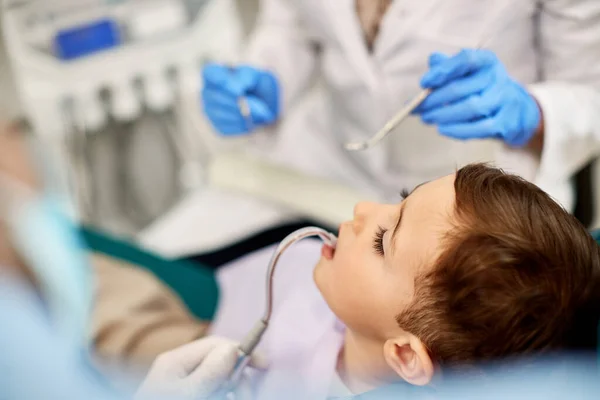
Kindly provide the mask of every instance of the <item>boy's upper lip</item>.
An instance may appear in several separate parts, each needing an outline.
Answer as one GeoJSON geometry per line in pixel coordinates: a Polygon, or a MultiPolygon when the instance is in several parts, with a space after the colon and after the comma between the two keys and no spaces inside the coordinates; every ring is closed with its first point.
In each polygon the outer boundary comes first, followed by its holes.
{"type": "Polygon", "coordinates": [[[338,228],[337,237],[338,244],[341,239],[342,231],[342,229],[344,225],[344,223],[341,223],[338,228]]]}

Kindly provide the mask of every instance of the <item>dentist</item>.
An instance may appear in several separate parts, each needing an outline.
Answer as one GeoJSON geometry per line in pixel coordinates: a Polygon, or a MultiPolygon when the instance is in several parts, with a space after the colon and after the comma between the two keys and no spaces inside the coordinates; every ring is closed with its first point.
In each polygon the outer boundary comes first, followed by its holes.
{"type": "Polygon", "coordinates": [[[538,184],[567,208],[572,210],[575,196],[569,179],[599,152],[600,127],[600,2],[596,0],[435,0],[415,1],[393,0],[352,0],[328,1],[261,0],[258,21],[250,41],[246,63],[233,68],[212,63],[204,68],[203,109],[216,131],[228,136],[252,134],[262,129],[270,139],[253,149],[269,160],[337,180],[384,199],[395,198],[398,188],[409,188],[454,170],[457,165],[487,159],[538,184]],[[401,106],[424,87],[433,91],[413,116],[376,148],[353,154],[342,149],[344,143],[367,139],[380,129],[401,106]],[[250,118],[245,117],[238,106],[240,96],[249,104],[250,118]],[[484,38],[493,38],[483,50],[475,50],[484,38]]]}

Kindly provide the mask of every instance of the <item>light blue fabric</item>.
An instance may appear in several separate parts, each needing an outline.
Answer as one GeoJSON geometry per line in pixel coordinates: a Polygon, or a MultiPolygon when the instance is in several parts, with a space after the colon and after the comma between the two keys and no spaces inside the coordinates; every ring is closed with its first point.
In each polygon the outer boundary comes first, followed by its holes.
{"type": "Polygon", "coordinates": [[[443,135],[460,140],[494,138],[500,139],[510,146],[519,147],[526,145],[535,133],[541,120],[541,112],[536,101],[521,84],[517,82],[509,75],[504,66],[494,53],[487,50],[464,50],[452,57],[439,53],[433,53],[429,60],[430,68],[421,81],[422,87],[433,91],[413,113],[420,115],[424,123],[435,125],[443,135]]]}
{"type": "Polygon", "coordinates": [[[121,398],[104,384],[99,376],[86,361],[86,356],[83,350],[53,330],[42,302],[29,287],[22,282],[0,277],[0,399],[7,400],[117,400],[121,398]]]}
{"type": "Polygon", "coordinates": [[[566,400],[591,400],[600,398],[600,381],[595,356],[584,357],[564,356],[537,361],[530,364],[525,362],[514,364],[510,364],[489,372],[486,380],[474,384],[472,379],[457,377],[445,383],[442,389],[437,394],[438,400],[452,400],[456,399],[467,400],[483,399],[490,400],[566,400]]]}
{"type": "Polygon", "coordinates": [[[11,220],[11,233],[12,243],[36,277],[39,283],[53,323],[57,330],[68,340],[83,347],[87,343],[90,318],[94,291],[91,271],[85,252],[85,246],[74,223],[64,212],[60,202],[49,194],[39,198],[28,200],[17,210],[17,214],[11,220]]]}
{"type": "Polygon", "coordinates": [[[486,368],[485,375],[477,378],[467,375],[454,375],[444,374],[440,381],[429,387],[418,387],[402,382],[377,389],[367,393],[343,400],[415,400],[419,399],[452,400],[590,400],[600,399],[600,377],[594,357],[578,357],[562,356],[527,362],[516,362],[504,364],[491,368],[486,368]]]}

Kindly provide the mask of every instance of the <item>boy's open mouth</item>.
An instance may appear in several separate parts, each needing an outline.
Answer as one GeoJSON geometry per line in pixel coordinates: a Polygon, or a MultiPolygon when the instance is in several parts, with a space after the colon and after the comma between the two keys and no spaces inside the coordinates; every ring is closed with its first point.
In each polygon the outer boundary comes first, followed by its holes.
{"type": "Polygon", "coordinates": [[[326,244],[324,244],[322,248],[322,255],[325,259],[330,260],[331,260],[334,258],[335,252],[335,248],[326,244]]]}

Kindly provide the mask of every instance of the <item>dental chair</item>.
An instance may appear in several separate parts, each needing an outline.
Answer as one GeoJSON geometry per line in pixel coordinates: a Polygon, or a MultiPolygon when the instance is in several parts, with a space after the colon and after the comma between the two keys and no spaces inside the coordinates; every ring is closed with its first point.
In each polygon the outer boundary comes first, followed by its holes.
{"type": "Polygon", "coordinates": [[[305,175],[294,170],[267,163],[238,151],[219,153],[208,166],[206,186],[192,193],[173,209],[140,234],[137,238],[140,245],[169,259],[180,259],[200,254],[205,255],[199,261],[211,264],[229,261],[233,254],[241,255],[279,240],[288,232],[299,226],[314,225],[325,228],[335,227],[352,216],[354,204],[366,199],[364,195],[345,186],[328,180],[305,175]]]}

